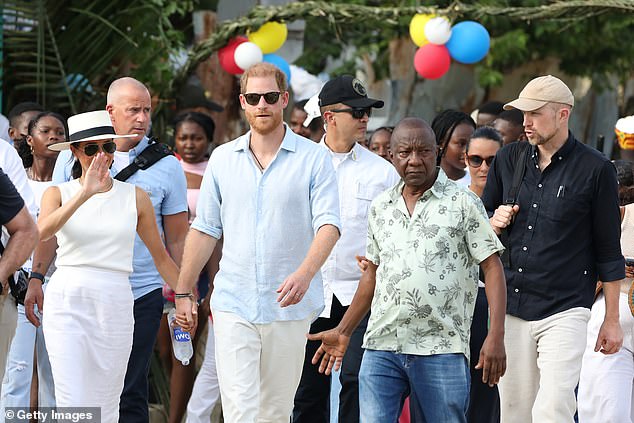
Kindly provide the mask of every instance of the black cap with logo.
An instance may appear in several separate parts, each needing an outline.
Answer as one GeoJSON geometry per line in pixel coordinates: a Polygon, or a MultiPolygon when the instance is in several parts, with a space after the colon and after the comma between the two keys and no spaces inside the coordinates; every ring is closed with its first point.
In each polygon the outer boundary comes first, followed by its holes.
{"type": "Polygon", "coordinates": [[[324,85],[319,95],[319,107],[341,103],[353,108],[366,108],[370,107],[377,108],[383,108],[384,102],[380,100],[369,98],[367,95],[367,90],[359,80],[350,75],[343,75],[329,81],[324,85]]]}

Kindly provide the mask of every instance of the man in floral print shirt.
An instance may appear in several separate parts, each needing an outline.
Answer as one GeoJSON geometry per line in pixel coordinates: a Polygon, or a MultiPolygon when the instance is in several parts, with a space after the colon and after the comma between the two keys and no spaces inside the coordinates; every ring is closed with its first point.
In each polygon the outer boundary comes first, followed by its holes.
{"type": "Polygon", "coordinates": [[[322,344],[313,358],[315,364],[321,359],[320,370],[329,373],[333,366],[339,366],[353,330],[371,306],[371,315],[364,341],[365,352],[359,374],[361,421],[368,423],[396,422],[404,399],[411,391],[415,392],[426,420],[430,422],[465,422],[469,395],[469,333],[477,289],[479,263],[485,275],[486,291],[490,306],[490,330],[479,356],[473,358],[483,370],[483,382],[494,385],[505,372],[506,362],[503,342],[506,299],[505,283],[502,266],[498,254],[503,248],[492,228],[481,202],[473,193],[456,185],[436,165],[437,152],[434,133],[427,123],[418,118],[406,118],[397,125],[391,139],[392,160],[402,180],[396,187],[381,194],[373,201],[369,214],[367,252],[368,266],[361,279],[353,302],[336,329],[309,336],[311,340],[321,340],[322,344]]]}

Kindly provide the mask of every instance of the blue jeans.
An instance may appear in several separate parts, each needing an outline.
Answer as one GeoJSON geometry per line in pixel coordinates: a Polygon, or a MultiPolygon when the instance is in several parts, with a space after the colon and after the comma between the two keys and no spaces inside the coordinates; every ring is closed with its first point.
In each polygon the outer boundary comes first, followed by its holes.
{"type": "Polygon", "coordinates": [[[443,354],[427,356],[400,354],[388,351],[366,350],[362,362],[359,377],[361,423],[397,423],[405,398],[412,392],[416,393],[423,416],[421,422],[430,423],[465,423],[469,397],[470,374],[466,357],[462,354],[443,354]]]}
{"type": "MultiPolygon", "coordinates": [[[[18,313],[17,328],[11,345],[1,389],[0,404],[0,409],[7,407],[21,407],[26,408],[30,407],[31,385],[34,362],[34,350],[37,354],[38,386],[38,403],[40,407],[55,407],[54,383],[41,325],[38,329],[26,319],[24,306],[18,305],[17,309],[18,313]]],[[[0,413],[0,422],[4,422],[4,413],[0,413]]],[[[37,314],[37,305],[35,309],[37,314]]]]}

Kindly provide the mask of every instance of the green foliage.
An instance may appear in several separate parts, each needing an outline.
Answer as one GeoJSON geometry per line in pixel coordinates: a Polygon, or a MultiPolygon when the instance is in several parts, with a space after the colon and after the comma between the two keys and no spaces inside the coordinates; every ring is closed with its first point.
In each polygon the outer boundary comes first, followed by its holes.
{"type": "Polygon", "coordinates": [[[67,113],[76,113],[87,109],[103,107],[103,98],[107,85],[114,79],[123,75],[131,75],[145,82],[155,92],[162,92],[172,79],[173,71],[168,60],[168,53],[184,45],[183,33],[174,29],[170,18],[186,14],[193,9],[193,0],[152,0],[141,2],[133,2],[121,0],[78,2],[67,0],[5,0],[4,5],[4,71],[3,92],[8,94],[8,106],[25,99],[38,101],[46,107],[67,113]],[[91,87],[70,85],[67,80],[69,75],[83,75],[89,82],[91,87]]]}
{"type": "MultiPolygon", "coordinates": [[[[491,37],[491,48],[485,60],[476,65],[479,83],[484,87],[502,84],[504,74],[530,61],[553,57],[561,59],[560,69],[571,75],[592,76],[599,80],[609,73],[614,73],[624,78],[631,74],[634,58],[634,1],[560,1],[547,4],[537,0],[488,0],[484,1],[465,1],[460,3],[440,2],[419,2],[421,7],[436,6],[439,13],[447,15],[455,23],[464,20],[471,19],[479,21],[489,30],[491,37]]],[[[324,19],[319,17],[306,17],[307,24],[304,55],[296,62],[314,74],[323,71],[328,59],[336,59],[345,51],[349,54],[350,48],[356,51],[356,58],[370,53],[375,73],[379,78],[388,76],[387,45],[390,39],[407,33],[412,13],[398,18],[398,28],[392,22],[386,21],[368,29],[367,19],[351,25],[348,21],[343,25],[337,23],[336,19],[329,19],[330,25],[324,25],[324,19]]],[[[355,57],[348,57],[342,66],[332,73],[353,72],[355,68],[355,57]]],[[[383,8],[412,6],[411,2],[391,1],[379,3],[383,8]]],[[[355,4],[372,7],[378,2],[357,0],[355,4]]]]}

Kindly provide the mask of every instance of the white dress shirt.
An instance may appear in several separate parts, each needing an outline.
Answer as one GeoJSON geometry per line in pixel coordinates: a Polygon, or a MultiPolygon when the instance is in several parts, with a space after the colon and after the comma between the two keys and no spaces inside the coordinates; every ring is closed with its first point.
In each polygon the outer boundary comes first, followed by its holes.
{"type": "Polygon", "coordinates": [[[343,306],[350,305],[356,291],[361,274],[355,256],[364,256],[366,249],[367,226],[369,206],[372,200],[380,193],[394,186],[400,181],[400,177],[391,163],[356,143],[349,153],[335,153],[331,151],[322,139],[321,144],[331,154],[337,178],[339,197],[341,225],[341,236],[321,270],[324,287],[324,296],[325,308],[320,317],[329,317],[334,294],[343,306]]]}

